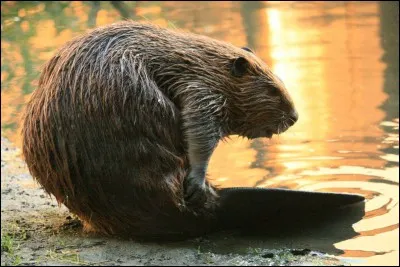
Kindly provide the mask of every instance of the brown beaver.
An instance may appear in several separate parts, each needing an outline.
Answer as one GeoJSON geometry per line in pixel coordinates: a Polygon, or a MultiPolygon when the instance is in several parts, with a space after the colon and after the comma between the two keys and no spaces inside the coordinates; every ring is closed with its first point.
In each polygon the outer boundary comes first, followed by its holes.
{"type": "Polygon", "coordinates": [[[248,138],[267,137],[284,132],[297,121],[298,116],[283,83],[271,71],[250,49],[242,48],[206,37],[134,22],[121,22],[96,29],[65,44],[44,67],[38,86],[26,107],[23,124],[23,154],[32,175],[42,185],[45,190],[96,230],[104,233],[141,238],[174,238],[195,236],[207,232],[214,224],[219,191],[208,183],[205,178],[208,161],[219,140],[229,135],[237,134],[248,138]]]}

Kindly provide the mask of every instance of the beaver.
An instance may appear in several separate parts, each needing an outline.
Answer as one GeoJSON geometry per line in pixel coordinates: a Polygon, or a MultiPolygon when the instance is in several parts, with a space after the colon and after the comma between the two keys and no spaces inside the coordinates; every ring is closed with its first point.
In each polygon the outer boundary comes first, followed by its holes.
{"type": "Polygon", "coordinates": [[[218,142],[230,135],[239,135],[251,139],[261,137],[271,138],[275,134],[283,133],[299,119],[292,100],[282,81],[272,72],[270,68],[249,49],[239,47],[201,35],[164,28],[147,23],[125,21],[97,28],[66,43],[44,66],[37,87],[26,106],[23,118],[22,136],[23,155],[31,174],[46,191],[94,230],[107,234],[126,236],[142,239],[169,239],[193,237],[208,232],[215,223],[215,212],[219,205],[219,189],[209,183],[206,178],[207,164],[218,142]]]}

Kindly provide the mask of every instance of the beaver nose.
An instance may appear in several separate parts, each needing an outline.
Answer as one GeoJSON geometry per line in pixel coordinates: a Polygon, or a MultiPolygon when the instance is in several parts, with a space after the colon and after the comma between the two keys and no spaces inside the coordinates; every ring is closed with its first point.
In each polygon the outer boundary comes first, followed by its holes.
{"type": "Polygon", "coordinates": [[[289,115],[288,125],[289,124],[291,126],[295,124],[295,123],[298,119],[298,112],[297,114],[296,110],[293,110],[289,115]]]}

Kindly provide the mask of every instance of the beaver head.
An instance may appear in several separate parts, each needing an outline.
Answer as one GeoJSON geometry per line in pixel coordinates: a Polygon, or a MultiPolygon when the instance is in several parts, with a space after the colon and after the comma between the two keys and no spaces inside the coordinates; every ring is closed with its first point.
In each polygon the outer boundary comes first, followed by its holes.
{"type": "Polygon", "coordinates": [[[295,108],[292,100],[280,78],[273,73],[266,64],[262,61],[248,48],[245,47],[241,49],[241,55],[231,60],[230,69],[231,75],[234,80],[235,104],[231,107],[232,112],[236,113],[235,121],[230,122],[230,128],[231,134],[236,134],[250,138],[266,137],[271,138],[273,134],[279,134],[286,131],[290,127],[298,120],[298,114],[295,108]]]}

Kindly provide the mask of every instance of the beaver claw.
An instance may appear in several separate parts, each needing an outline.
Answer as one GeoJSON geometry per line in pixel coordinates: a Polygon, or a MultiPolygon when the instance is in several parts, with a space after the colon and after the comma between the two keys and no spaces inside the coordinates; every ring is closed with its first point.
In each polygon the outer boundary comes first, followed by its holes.
{"type": "Polygon", "coordinates": [[[190,174],[185,180],[185,193],[184,198],[187,206],[194,210],[198,210],[204,208],[209,209],[213,209],[216,207],[217,203],[216,199],[219,197],[217,193],[212,186],[210,186],[203,178],[202,180],[194,178],[192,180],[190,174]]]}
{"type": "Polygon", "coordinates": [[[184,197],[186,202],[191,206],[196,205],[204,205],[207,199],[207,188],[203,179],[200,183],[198,179],[192,179],[188,177],[187,176],[185,187],[185,193],[184,197]]]}

